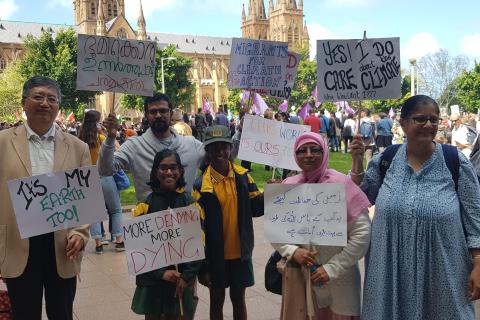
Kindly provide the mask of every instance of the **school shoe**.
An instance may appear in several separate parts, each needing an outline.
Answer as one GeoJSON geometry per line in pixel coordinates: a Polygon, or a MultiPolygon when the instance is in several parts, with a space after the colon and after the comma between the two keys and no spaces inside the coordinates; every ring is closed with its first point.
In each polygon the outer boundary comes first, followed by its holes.
{"type": "Polygon", "coordinates": [[[115,245],[115,249],[117,252],[121,252],[125,251],[125,245],[123,241],[119,243],[116,243],[115,245]]]}
{"type": "Polygon", "coordinates": [[[103,254],[104,250],[103,249],[103,245],[98,245],[100,246],[96,246],[95,249],[95,253],[99,254],[103,254]]]}

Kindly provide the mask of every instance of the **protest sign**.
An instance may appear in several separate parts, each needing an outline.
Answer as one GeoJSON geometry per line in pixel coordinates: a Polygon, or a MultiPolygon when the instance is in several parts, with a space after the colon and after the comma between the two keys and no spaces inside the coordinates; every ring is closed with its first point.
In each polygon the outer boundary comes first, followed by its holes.
{"type": "Polygon", "coordinates": [[[265,186],[265,212],[264,227],[266,239],[273,243],[326,245],[335,246],[345,246],[347,242],[347,220],[345,186],[342,184],[318,183],[316,184],[299,184],[295,185],[283,184],[269,184],[265,186]]]}
{"type": "Polygon", "coordinates": [[[289,60],[288,51],[288,43],[282,42],[269,41],[237,38],[233,38],[232,43],[229,68],[228,77],[228,87],[231,89],[240,89],[273,91],[284,90],[285,81],[287,70],[287,65],[289,60]]]}
{"type": "Polygon", "coordinates": [[[96,166],[86,166],[61,172],[38,175],[15,180],[8,181],[8,187],[21,237],[23,239],[59,230],[101,221],[108,219],[98,172],[96,166]]]}
{"type": "Polygon", "coordinates": [[[286,72],[284,81],[283,90],[257,90],[258,94],[268,95],[275,98],[289,99],[291,95],[291,92],[293,88],[297,73],[298,66],[301,58],[300,54],[293,52],[288,51],[288,63],[286,67],[286,72]]]}
{"type": "Polygon", "coordinates": [[[460,110],[459,105],[451,105],[450,108],[452,116],[454,114],[458,114],[458,115],[460,114],[460,110]]]}
{"type": "Polygon", "coordinates": [[[400,53],[399,38],[375,38],[360,40],[317,40],[317,57],[318,97],[319,101],[339,101],[376,99],[399,98],[401,94],[400,53]]]}
{"type": "Polygon", "coordinates": [[[200,216],[198,209],[194,206],[179,208],[166,210],[141,216],[123,221],[123,229],[129,274],[136,275],[144,273],[164,267],[176,264],[205,259],[204,247],[201,234],[200,216]]]}
{"type": "Polygon", "coordinates": [[[294,156],[294,145],[295,141],[302,133],[311,131],[310,126],[292,124],[246,114],[244,118],[238,158],[244,160],[268,165],[279,168],[283,168],[293,170],[300,170],[295,161],[294,156]]]}
{"type": "Polygon", "coordinates": [[[79,34],[78,39],[77,74],[77,90],[118,92],[136,94],[146,96],[153,96],[154,80],[156,73],[156,51],[154,43],[149,41],[127,40],[109,37],[79,34]]]}

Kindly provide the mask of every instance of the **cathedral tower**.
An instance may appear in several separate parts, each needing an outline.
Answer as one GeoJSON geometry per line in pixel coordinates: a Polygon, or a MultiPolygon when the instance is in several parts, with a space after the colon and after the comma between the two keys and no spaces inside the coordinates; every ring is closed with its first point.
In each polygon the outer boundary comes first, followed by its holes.
{"type": "Polygon", "coordinates": [[[105,22],[107,22],[118,16],[120,12],[124,12],[124,0],[74,0],[75,24],[80,27],[79,33],[86,34],[96,34],[97,26],[97,19],[99,15],[99,11],[103,11],[103,15],[105,22]]]}

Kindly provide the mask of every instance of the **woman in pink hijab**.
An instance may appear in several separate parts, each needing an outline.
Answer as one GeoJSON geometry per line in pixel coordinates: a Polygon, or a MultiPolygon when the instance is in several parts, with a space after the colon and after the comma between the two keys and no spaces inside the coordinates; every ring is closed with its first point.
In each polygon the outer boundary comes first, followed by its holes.
{"type": "Polygon", "coordinates": [[[291,184],[314,183],[337,183],[345,184],[346,189],[348,241],[346,247],[285,244],[272,244],[282,256],[291,261],[290,266],[296,266],[302,269],[304,284],[303,288],[304,294],[288,291],[295,291],[299,283],[289,283],[289,278],[284,276],[283,280],[282,311],[281,319],[307,319],[309,315],[315,319],[330,320],[345,320],[360,319],[361,309],[361,278],[357,262],[367,253],[370,237],[370,220],[368,216],[369,201],[357,185],[353,183],[349,177],[332,169],[328,169],[329,150],[323,138],[316,133],[309,132],[301,135],[297,138],[294,148],[296,162],[303,172],[299,175],[287,178],[282,183],[291,184]],[[305,303],[298,303],[299,296],[304,297],[305,303]]]}

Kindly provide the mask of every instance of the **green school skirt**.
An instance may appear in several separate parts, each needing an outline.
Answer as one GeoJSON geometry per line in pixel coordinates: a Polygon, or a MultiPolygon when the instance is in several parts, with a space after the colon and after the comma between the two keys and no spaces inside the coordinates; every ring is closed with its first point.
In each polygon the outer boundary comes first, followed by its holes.
{"type": "MultiPolygon", "coordinates": [[[[162,316],[162,315],[169,316],[176,316],[180,315],[180,310],[179,299],[174,297],[174,292],[171,287],[175,288],[174,284],[165,289],[165,286],[159,285],[157,286],[137,286],[134,295],[131,308],[136,314],[162,316]]],[[[185,288],[182,299],[184,314],[187,315],[193,314],[194,309],[193,296],[193,288],[190,286],[185,288]]]]}

